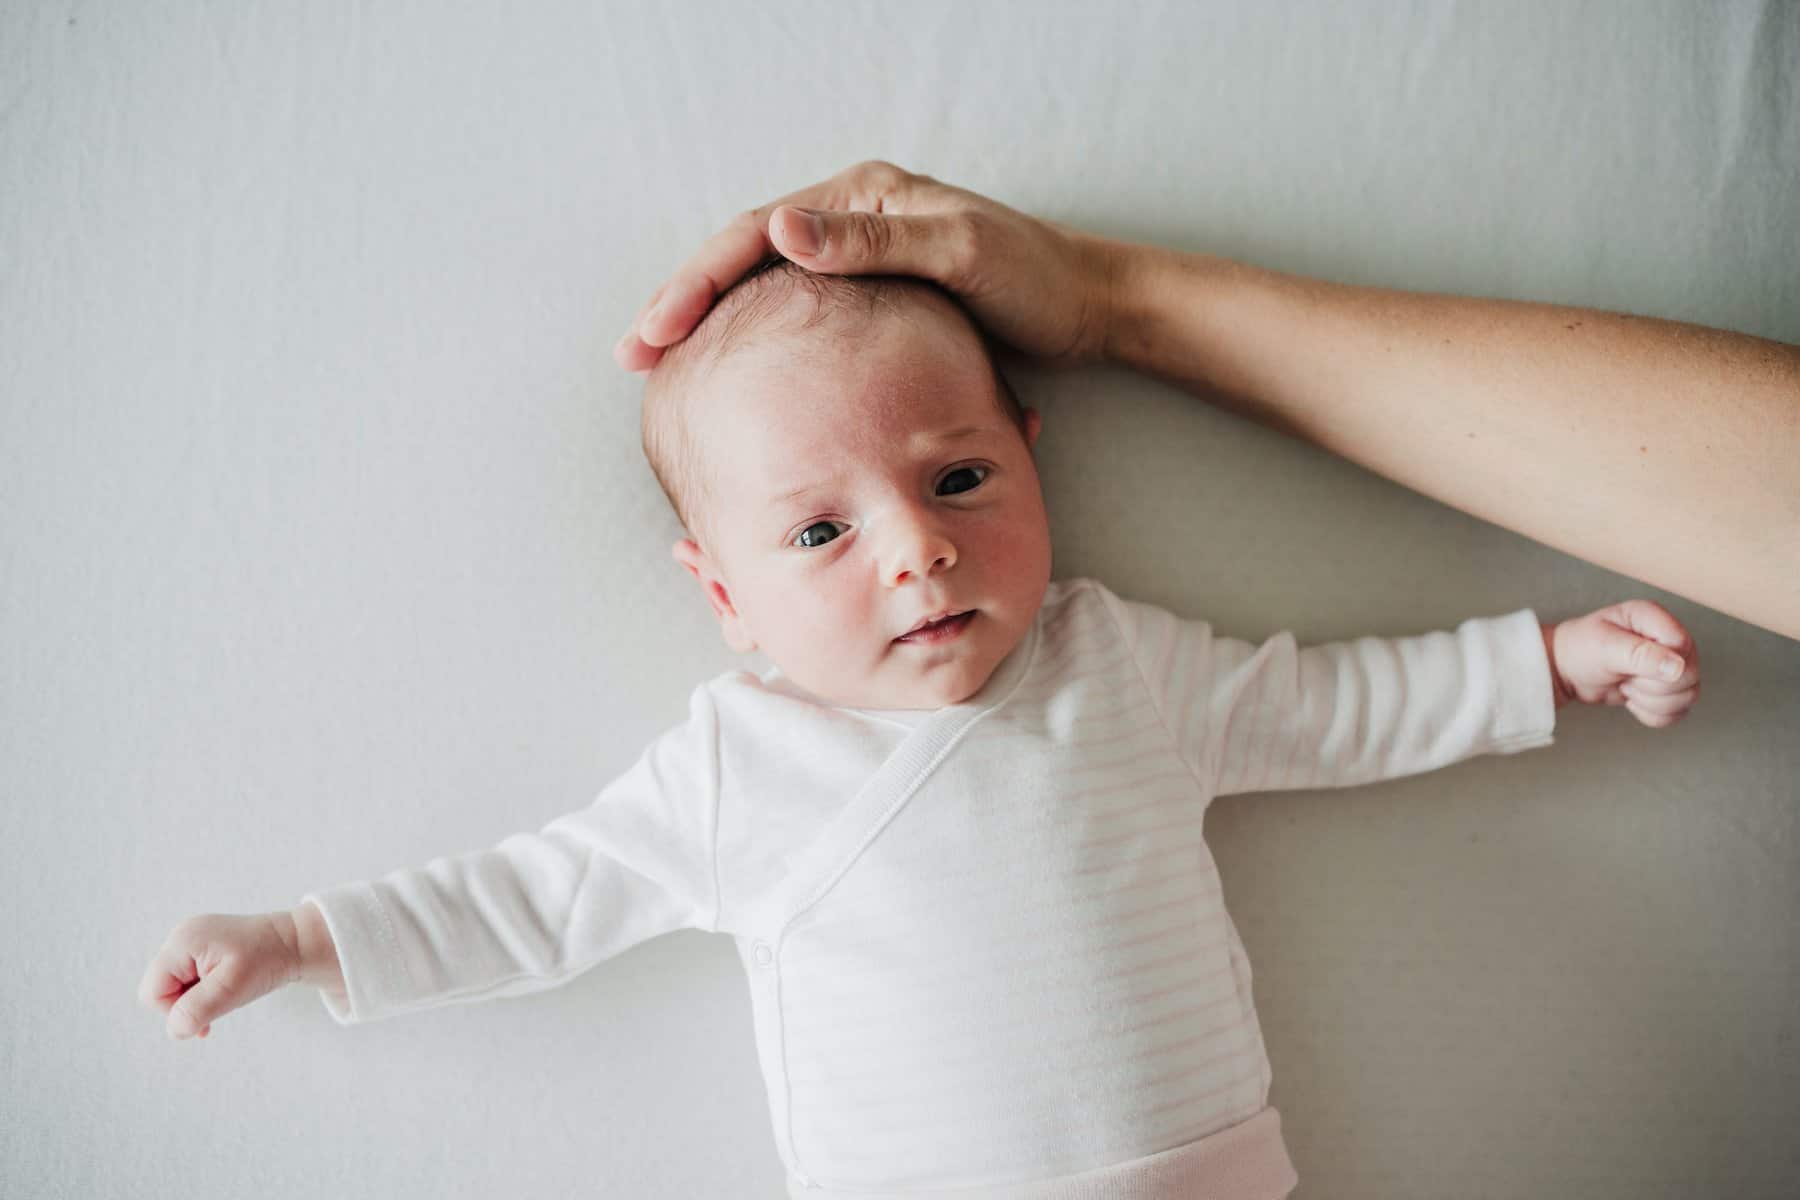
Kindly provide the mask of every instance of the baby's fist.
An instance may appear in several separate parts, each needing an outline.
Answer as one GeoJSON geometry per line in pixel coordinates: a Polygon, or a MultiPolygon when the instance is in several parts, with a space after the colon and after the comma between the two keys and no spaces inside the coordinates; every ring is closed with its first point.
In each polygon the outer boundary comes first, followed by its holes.
{"type": "Polygon", "coordinates": [[[1679,721],[1698,698],[1700,676],[1697,650],[1689,633],[1666,609],[1651,601],[1633,599],[1603,608],[1587,615],[1544,627],[1545,643],[1559,704],[1570,698],[1591,704],[1624,705],[1642,724],[1659,729],[1679,721]]]}
{"type": "Polygon", "coordinates": [[[253,915],[207,914],[186,919],[175,927],[148,967],[138,988],[139,1003],[166,1013],[166,1031],[172,1038],[206,1037],[214,1020],[300,978],[301,964],[291,919],[283,913],[253,915]]]}

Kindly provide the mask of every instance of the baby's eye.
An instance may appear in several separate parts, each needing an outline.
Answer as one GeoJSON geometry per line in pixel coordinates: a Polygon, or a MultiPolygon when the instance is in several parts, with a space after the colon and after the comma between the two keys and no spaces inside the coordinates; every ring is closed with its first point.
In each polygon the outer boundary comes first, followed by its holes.
{"type": "Polygon", "coordinates": [[[983,466],[970,465],[957,468],[944,477],[945,482],[957,476],[978,471],[983,473],[970,488],[958,488],[953,494],[963,491],[970,490],[984,482],[990,469],[983,466]]]}
{"type": "Polygon", "coordinates": [[[828,530],[834,528],[837,523],[828,521],[822,521],[809,526],[797,536],[794,544],[806,548],[814,548],[835,539],[837,535],[833,534],[820,541],[810,541],[806,540],[813,531],[823,529],[828,530]]]}

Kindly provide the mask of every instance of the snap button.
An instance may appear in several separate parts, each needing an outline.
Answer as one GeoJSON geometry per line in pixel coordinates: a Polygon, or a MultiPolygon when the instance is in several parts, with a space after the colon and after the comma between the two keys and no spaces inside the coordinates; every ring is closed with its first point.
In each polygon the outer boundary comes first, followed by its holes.
{"type": "Polygon", "coordinates": [[[755,946],[754,954],[756,962],[762,966],[768,966],[772,960],[772,953],[768,945],[759,942],[755,946]]]}

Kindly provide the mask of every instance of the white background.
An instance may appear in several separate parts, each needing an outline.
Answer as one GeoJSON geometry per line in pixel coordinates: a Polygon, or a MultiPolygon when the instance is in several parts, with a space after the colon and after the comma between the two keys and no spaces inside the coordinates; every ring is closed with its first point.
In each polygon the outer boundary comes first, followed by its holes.
{"type": "MultiPolygon", "coordinates": [[[[172,1042],[133,992],[152,951],[183,916],[289,908],[305,891],[484,846],[584,805],[684,710],[694,683],[740,665],[669,545],[681,534],[638,448],[639,378],[616,369],[609,349],[666,274],[736,212],[876,156],[1088,230],[1349,282],[1595,306],[1800,341],[1800,8],[1774,3],[695,4],[10,3],[0,6],[0,997],[0,1192],[12,1197],[781,1196],[741,971],[726,938],[687,932],[646,943],[555,991],[340,1029],[309,990],[290,988],[220,1021],[207,1041],[172,1042]]],[[[1356,790],[1236,797],[1214,806],[1208,829],[1245,940],[1301,1197],[1791,1196],[1800,1175],[1800,644],[1542,547],[1138,375],[1013,371],[1046,420],[1039,451],[1060,577],[1085,575],[1243,638],[1412,634],[1527,605],[1553,620],[1637,594],[1665,602],[1699,638],[1706,688],[1686,723],[1652,732],[1618,709],[1563,709],[1555,747],[1356,790]]]]}

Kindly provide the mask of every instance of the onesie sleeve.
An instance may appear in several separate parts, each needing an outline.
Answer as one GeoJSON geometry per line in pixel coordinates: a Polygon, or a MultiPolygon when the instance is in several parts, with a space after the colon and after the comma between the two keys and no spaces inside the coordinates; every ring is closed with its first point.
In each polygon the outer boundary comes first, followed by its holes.
{"type": "Polygon", "coordinates": [[[340,958],[348,1004],[321,990],[326,1009],[339,1024],[350,1025],[450,1004],[521,995],[554,987],[652,937],[685,928],[716,930],[718,897],[713,857],[717,816],[717,713],[704,684],[692,692],[688,719],[657,737],[626,772],[605,786],[587,808],[559,817],[535,833],[515,833],[492,847],[304,895],[322,913],[340,958]]]}
{"type": "Polygon", "coordinates": [[[1430,771],[1479,754],[1506,754],[1552,744],[1556,704],[1540,627],[1533,610],[1464,621],[1453,630],[1399,638],[1371,637],[1300,647],[1290,632],[1277,633],[1260,644],[1213,635],[1208,622],[1184,619],[1154,606],[1120,598],[1101,590],[1183,759],[1214,795],[1347,786],[1430,771]]]}

